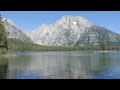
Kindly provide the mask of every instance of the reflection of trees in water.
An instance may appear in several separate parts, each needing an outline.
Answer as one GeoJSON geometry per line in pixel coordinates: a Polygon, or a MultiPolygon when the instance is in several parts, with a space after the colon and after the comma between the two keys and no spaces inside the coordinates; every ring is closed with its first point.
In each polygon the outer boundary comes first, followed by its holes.
{"type": "Polygon", "coordinates": [[[120,60],[119,62],[120,59],[117,57],[119,56],[114,53],[107,53],[105,54],[100,54],[100,62],[101,68],[105,69],[103,70],[108,70],[109,68],[109,70],[115,67],[120,65],[120,60]]]}
{"type": "Polygon", "coordinates": [[[112,66],[112,58],[109,56],[111,55],[103,54],[101,55],[100,56],[100,62],[101,68],[106,69],[112,66]]]}
{"type": "Polygon", "coordinates": [[[0,79],[6,79],[7,75],[7,65],[0,65],[0,79]]]}
{"type": "Polygon", "coordinates": [[[7,79],[16,79],[16,75],[19,74],[24,73],[22,72],[27,71],[30,66],[29,65],[31,61],[30,58],[31,60],[31,56],[24,55],[20,56],[22,55],[11,58],[11,60],[9,62],[7,74],[7,79]]]}
{"type": "MultiPolygon", "coordinates": [[[[31,72],[25,72],[28,70],[35,73],[36,74],[40,75],[41,72],[45,77],[45,75],[49,78],[63,78],[61,79],[68,78],[87,78],[92,78],[91,73],[92,72],[99,72],[104,70],[112,66],[113,58],[109,57],[109,55],[93,54],[88,54],[81,52],[83,53],[75,53],[73,56],[73,53],[65,52],[63,56],[63,53],[56,53],[58,54],[51,52],[53,53],[42,53],[39,55],[24,56],[24,55],[13,59],[16,59],[9,62],[9,66],[8,73],[9,78],[16,78],[16,75],[24,72],[28,74],[31,72]]],[[[5,77],[7,70],[8,65],[7,63],[3,65],[2,63],[0,66],[0,78],[5,78],[5,77]]]]}
{"type": "Polygon", "coordinates": [[[91,71],[94,73],[97,73],[102,71],[102,72],[108,69],[113,66],[113,58],[110,57],[110,54],[93,54],[90,58],[90,62],[91,66],[90,64],[91,71]]]}
{"type": "Polygon", "coordinates": [[[8,65],[8,59],[6,58],[0,58],[0,79],[6,79],[7,75],[8,65]]]}

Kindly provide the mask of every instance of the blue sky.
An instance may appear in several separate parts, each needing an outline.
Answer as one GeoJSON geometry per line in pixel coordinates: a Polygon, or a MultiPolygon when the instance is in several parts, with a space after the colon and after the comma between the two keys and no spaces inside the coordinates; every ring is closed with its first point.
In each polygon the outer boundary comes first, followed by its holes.
{"type": "Polygon", "coordinates": [[[11,19],[18,27],[19,28],[23,30],[30,31],[34,29],[35,29],[42,24],[52,24],[54,23],[63,16],[66,15],[81,16],[85,18],[92,23],[98,25],[105,27],[115,32],[120,34],[120,11],[0,11],[1,15],[6,18],[11,19]]]}

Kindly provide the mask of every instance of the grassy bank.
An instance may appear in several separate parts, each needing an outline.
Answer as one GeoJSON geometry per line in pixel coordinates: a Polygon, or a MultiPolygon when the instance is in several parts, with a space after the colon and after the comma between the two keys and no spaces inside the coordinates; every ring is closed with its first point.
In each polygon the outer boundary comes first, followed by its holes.
{"type": "Polygon", "coordinates": [[[15,53],[5,49],[1,49],[0,47],[0,57],[8,57],[15,56],[15,53]]]}

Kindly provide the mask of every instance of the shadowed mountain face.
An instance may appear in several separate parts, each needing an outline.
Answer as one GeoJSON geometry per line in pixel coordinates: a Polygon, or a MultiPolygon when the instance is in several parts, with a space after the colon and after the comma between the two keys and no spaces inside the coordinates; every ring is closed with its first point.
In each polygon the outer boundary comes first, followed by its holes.
{"type": "Polygon", "coordinates": [[[93,25],[91,27],[86,29],[84,33],[83,33],[79,39],[75,44],[78,45],[100,45],[103,41],[103,35],[105,35],[105,41],[107,44],[108,45],[120,45],[120,35],[109,30],[105,28],[99,26],[93,25]]]}

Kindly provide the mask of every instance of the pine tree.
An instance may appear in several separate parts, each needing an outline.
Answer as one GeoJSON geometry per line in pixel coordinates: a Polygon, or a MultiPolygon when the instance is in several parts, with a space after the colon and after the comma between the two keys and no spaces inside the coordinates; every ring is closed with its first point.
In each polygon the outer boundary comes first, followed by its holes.
{"type": "Polygon", "coordinates": [[[106,50],[107,47],[106,42],[106,34],[103,34],[102,37],[101,49],[104,50],[106,50]]]}
{"type": "Polygon", "coordinates": [[[2,17],[0,13],[0,22],[1,24],[2,17]]]}

